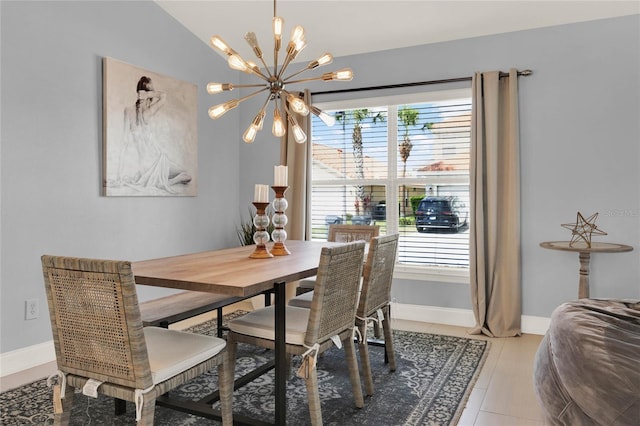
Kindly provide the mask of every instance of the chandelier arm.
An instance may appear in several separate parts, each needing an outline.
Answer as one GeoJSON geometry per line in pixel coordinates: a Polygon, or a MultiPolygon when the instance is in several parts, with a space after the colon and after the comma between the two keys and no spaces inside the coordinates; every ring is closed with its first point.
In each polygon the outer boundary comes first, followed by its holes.
{"type": "Polygon", "coordinates": [[[238,99],[238,103],[242,102],[251,98],[265,91],[269,90],[269,88],[268,87],[264,87],[263,89],[256,91],[243,97],[238,99]]]}
{"type": "Polygon", "coordinates": [[[264,66],[264,68],[269,74],[269,76],[264,76],[264,74],[260,73],[262,74],[264,79],[268,81],[270,76],[271,77],[273,76],[271,73],[270,67],[269,67],[264,59],[264,57],[261,57],[259,58],[264,66]]]}
{"type": "Polygon", "coordinates": [[[284,71],[285,71],[289,64],[289,60],[288,62],[286,57],[285,61],[282,66],[278,73],[277,77],[275,78],[280,79],[281,79],[281,77],[284,71]]]}
{"type": "Polygon", "coordinates": [[[262,106],[259,110],[259,114],[260,113],[266,110],[266,108],[269,103],[271,99],[271,94],[268,94],[268,95],[265,101],[262,106]]]}
{"type": "Polygon", "coordinates": [[[287,57],[286,55],[285,60],[282,67],[278,73],[277,77],[279,80],[286,69],[290,64],[294,57],[295,56],[287,52],[287,57]]]}
{"type": "MultiPolygon", "coordinates": [[[[293,117],[293,114],[289,108],[286,101],[283,99],[281,99],[281,102],[284,110],[288,115],[292,115],[293,117]]],[[[295,116],[294,119],[295,121],[295,116]]]]}
{"type": "MultiPolygon", "coordinates": [[[[316,76],[318,77],[313,77],[296,80],[290,81],[286,80],[284,81],[288,84],[292,84],[304,82],[322,80],[326,80],[322,77],[324,76],[316,76]]],[[[330,80],[329,80],[327,81],[332,81],[330,80]]]]}
{"type": "MultiPolygon", "coordinates": [[[[252,68],[248,68],[251,70],[251,73],[264,80],[264,81],[269,82],[269,77],[264,75],[256,65],[256,69],[252,68]]],[[[240,86],[235,86],[238,87],[240,86]]]]}
{"type": "Polygon", "coordinates": [[[265,87],[265,85],[263,84],[246,84],[242,85],[233,85],[233,87],[234,89],[239,88],[243,88],[260,87],[265,87]]]}
{"type": "Polygon", "coordinates": [[[278,75],[278,55],[279,51],[278,49],[274,47],[274,57],[273,74],[271,75],[276,76],[278,75]]]}
{"type": "Polygon", "coordinates": [[[285,83],[288,80],[301,74],[310,69],[307,67],[305,67],[300,70],[282,79],[285,83]]]}
{"type": "Polygon", "coordinates": [[[314,69],[320,66],[323,66],[333,62],[333,56],[329,53],[325,53],[315,60],[310,62],[304,67],[298,71],[282,79],[284,81],[288,80],[308,70],[314,69]]]}

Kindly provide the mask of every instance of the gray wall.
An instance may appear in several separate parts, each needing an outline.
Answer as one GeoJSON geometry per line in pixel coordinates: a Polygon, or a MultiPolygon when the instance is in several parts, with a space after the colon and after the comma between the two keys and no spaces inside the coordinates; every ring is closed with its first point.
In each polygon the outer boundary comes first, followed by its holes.
{"type": "MultiPolygon", "coordinates": [[[[1,353],[51,340],[51,333],[39,259],[43,253],[76,256],[136,260],[238,245],[235,233],[238,215],[238,174],[239,154],[237,114],[214,123],[206,114],[212,100],[205,90],[206,83],[217,78],[234,82],[237,78],[216,53],[152,2],[15,2],[1,1],[2,60],[1,193],[2,198],[1,237],[1,353]],[[101,197],[102,107],[102,59],[105,55],[161,74],[196,84],[198,88],[198,123],[199,177],[197,197],[101,197]],[[37,320],[24,321],[24,300],[39,298],[41,314],[37,320]]],[[[140,287],[140,299],[166,293],[167,290],[140,287]]]]}
{"type": "MultiPolygon", "coordinates": [[[[258,108],[250,102],[215,122],[207,118],[207,107],[216,102],[203,91],[209,80],[236,82],[237,77],[214,52],[151,2],[1,2],[1,113],[1,347],[1,353],[51,340],[39,262],[42,253],[135,260],[237,245],[235,230],[239,216],[246,216],[255,183],[271,183],[280,148],[269,132],[270,119],[252,146],[241,143],[241,135],[258,108]],[[191,198],[109,198],[100,196],[102,131],[101,58],[107,56],[198,85],[199,196],[191,198]],[[24,321],[24,300],[38,297],[42,311],[38,320],[24,321]]],[[[596,297],[640,297],[640,177],[639,172],[640,56],[638,16],[634,16],[338,58],[332,67],[351,66],[357,75],[353,82],[331,85],[342,88],[467,76],[478,70],[533,68],[535,75],[520,79],[522,170],[523,306],[525,315],[548,316],[557,304],[577,297],[577,255],[540,249],[540,241],[566,239],[569,233],[559,224],[573,221],[578,210],[586,214],[601,212],[597,224],[610,234],[598,240],[631,244],[637,249],[633,253],[593,255],[591,294],[596,297]]],[[[470,308],[467,285],[404,281],[397,281],[393,292],[398,302],[458,308],[470,308]]],[[[164,291],[140,288],[142,300],[164,291]]],[[[309,40],[322,52],[321,40],[309,40]]]]}
{"type": "MultiPolygon", "coordinates": [[[[639,15],[559,26],[338,58],[329,68],[336,69],[347,66],[353,68],[355,76],[352,82],[309,86],[312,91],[362,87],[470,76],[476,71],[519,69],[532,68],[534,75],[520,78],[522,241],[522,291],[523,315],[548,317],[560,303],[577,297],[578,254],[541,249],[539,242],[550,240],[567,240],[571,234],[559,224],[575,221],[577,210],[587,215],[600,212],[596,225],[609,234],[593,240],[622,243],[634,246],[634,252],[618,254],[593,254],[591,264],[591,297],[640,298],[640,124],[640,36],[639,15]]],[[[471,309],[468,285],[398,280],[394,283],[393,296],[400,303],[471,309]]],[[[279,158],[271,140],[262,135],[252,146],[241,148],[241,163],[246,164],[275,164],[279,158]]],[[[255,168],[241,178],[241,191],[248,195],[252,184],[261,180],[271,182],[270,172],[255,168]]],[[[243,113],[240,126],[246,126],[257,109],[257,104],[250,112],[243,113]]],[[[326,95],[315,100],[329,101],[339,97],[326,95]]],[[[309,40],[309,50],[322,40],[309,40]]],[[[365,92],[364,97],[383,94],[365,92]]]]}

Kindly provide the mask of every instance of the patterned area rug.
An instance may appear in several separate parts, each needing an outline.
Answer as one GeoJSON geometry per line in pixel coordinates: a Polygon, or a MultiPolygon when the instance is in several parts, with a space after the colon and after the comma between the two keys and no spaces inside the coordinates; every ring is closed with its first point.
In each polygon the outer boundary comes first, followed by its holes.
{"type": "MultiPolygon", "coordinates": [[[[318,359],[318,373],[324,423],[328,425],[456,425],[488,353],[489,342],[480,340],[395,330],[394,337],[397,365],[397,372],[391,373],[384,361],[383,347],[369,346],[375,389],[374,395],[365,399],[365,408],[357,409],[354,404],[343,350],[333,347],[318,359]]],[[[0,425],[52,425],[52,394],[44,379],[0,394],[1,415],[0,425]]],[[[72,414],[71,425],[135,425],[134,405],[127,402],[127,413],[115,418],[113,400],[102,396],[95,400],[76,393],[72,414]]],[[[273,422],[275,400],[273,394],[274,376],[273,371],[234,392],[234,412],[273,422]]],[[[302,425],[310,423],[304,381],[294,375],[300,360],[294,357],[291,377],[287,386],[287,424],[302,425]]],[[[217,389],[217,373],[211,372],[193,380],[172,392],[171,397],[196,399],[217,389]]],[[[235,375],[243,374],[272,359],[273,352],[240,343],[235,375]]],[[[155,424],[170,426],[211,425],[214,421],[157,406],[155,424]]],[[[190,332],[215,335],[214,321],[191,327],[190,332]]]]}

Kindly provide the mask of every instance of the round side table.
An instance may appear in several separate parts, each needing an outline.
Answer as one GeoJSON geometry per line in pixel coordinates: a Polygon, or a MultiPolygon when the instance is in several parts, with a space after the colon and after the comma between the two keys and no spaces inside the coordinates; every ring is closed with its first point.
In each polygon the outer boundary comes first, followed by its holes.
{"type": "Polygon", "coordinates": [[[577,252],[579,253],[579,261],[580,265],[579,272],[579,298],[589,298],[589,266],[591,253],[616,253],[632,251],[634,247],[627,245],[614,243],[592,242],[589,248],[585,242],[580,241],[575,243],[571,247],[569,241],[551,241],[539,243],[541,247],[554,250],[577,252]]]}

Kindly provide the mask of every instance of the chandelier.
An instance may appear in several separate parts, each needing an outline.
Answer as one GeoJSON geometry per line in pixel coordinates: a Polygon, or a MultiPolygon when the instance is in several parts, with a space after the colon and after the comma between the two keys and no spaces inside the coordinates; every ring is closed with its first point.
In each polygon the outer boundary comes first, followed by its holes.
{"type": "Polygon", "coordinates": [[[258,77],[263,83],[236,85],[229,83],[207,83],[207,91],[210,95],[239,88],[260,88],[254,92],[240,98],[235,99],[210,107],[207,114],[213,119],[217,119],[230,110],[235,108],[242,102],[262,93],[267,93],[266,100],[243,135],[243,140],[247,143],[253,143],[257,133],[262,129],[268,104],[273,101],[274,105],[272,134],[278,138],[286,134],[286,128],[282,112],[286,112],[286,118],[296,143],[304,143],[308,137],[298,123],[293,113],[305,116],[310,112],[317,116],[326,124],[330,126],[336,122],[334,117],[312,105],[308,105],[297,95],[288,91],[286,87],[293,84],[317,80],[328,81],[350,81],[353,77],[352,69],[347,68],[332,72],[327,72],[315,77],[294,79],[304,72],[330,63],[334,60],[330,53],[325,53],[296,72],[288,75],[284,72],[306,46],[303,26],[295,26],[291,32],[291,37],[286,49],[286,55],[281,65],[278,64],[278,57],[281,47],[284,22],[283,18],[276,16],[276,0],[274,0],[273,34],[274,44],[273,66],[269,67],[265,61],[255,33],[247,32],[244,37],[256,56],[262,63],[262,69],[254,62],[246,61],[219,36],[214,34],[210,41],[213,47],[226,56],[230,68],[258,77]]]}

